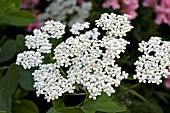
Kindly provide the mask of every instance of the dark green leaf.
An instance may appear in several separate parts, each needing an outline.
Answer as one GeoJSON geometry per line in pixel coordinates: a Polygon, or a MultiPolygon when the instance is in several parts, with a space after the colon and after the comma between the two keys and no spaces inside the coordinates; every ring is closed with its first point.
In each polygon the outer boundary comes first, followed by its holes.
{"type": "Polygon", "coordinates": [[[18,10],[21,6],[22,2],[22,0],[12,0],[13,4],[14,2],[16,7],[18,10]]]}
{"type": "Polygon", "coordinates": [[[12,111],[15,113],[39,113],[39,110],[36,104],[30,100],[21,100],[21,101],[20,105],[19,103],[14,103],[12,106],[12,111]]]}
{"type": "Polygon", "coordinates": [[[0,46],[0,54],[2,52],[2,48],[0,46]]]}
{"type": "Polygon", "coordinates": [[[33,70],[26,70],[21,66],[19,66],[19,70],[20,78],[19,83],[20,85],[23,89],[32,91],[35,90],[33,86],[34,82],[32,76],[32,74],[33,70]]]}
{"type": "Polygon", "coordinates": [[[25,50],[26,50],[25,41],[25,36],[20,34],[16,36],[18,37],[16,39],[17,45],[17,52],[21,52],[25,50]]]}
{"type": "Polygon", "coordinates": [[[57,113],[84,113],[81,109],[77,109],[73,107],[66,107],[64,108],[63,108],[59,110],[57,110],[57,113]]]}
{"type": "Polygon", "coordinates": [[[56,109],[60,109],[65,107],[65,106],[61,99],[60,98],[56,100],[54,100],[52,101],[54,109],[55,108],[56,109]]]}
{"type": "Polygon", "coordinates": [[[101,94],[103,95],[98,96],[96,100],[91,99],[87,99],[81,108],[85,113],[95,113],[96,109],[97,111],[108,112],[121,112],[126,111],[126,107],[122,105],[120,105],[117,103],[111,100],[111,97],[108,96],[104,93],[101,94]]]}
{"type": "Polygon", "coordinates": [[[7,72],[7,74],[3,77],[0,79],[0,111],[7,111],[5,112],[10,113],[11,111],[11,107],[12,95],[14,92],[18,84],[19,78],[19,72],[18,67],[14,64],[12,64],[7,72]]]}
{"type": "Polygon", "coordinates": [[[46,113],[57,113],[55,109],[53,108],[55,107],[51,107],[46,113]]]}
{"type": "Polygon", "coordinates": [[[0,54],[0,63],[4,62],[11,59],[15,54],[16,52],[16,45],[17,45],[15,40],[10,39],[8,40],[3,44],[2,48],[2,52],[0,54]]]}
{"type": "Polygon", "coordinates": [[[4,14],[0,19],[0,24],[6,25],[21,26],[25,26],[31,24],[35,21],[35,19],[31,12],[22,10],[23,11],[20,10],[18,11],[12,12],[4,14]]]}
{"type": "Polygon", "coordinates": [[[15,100],[21,99],[27,95],[28,93],[28,91],[21,88],[17,88],[17,89],[13,95],[13,99],[17,99],[15,100]]]}
{"type": "Polygon", "coordinates": [[[16,7],[15,3],[10,0],[1,0],[0,5],[0,19],[5,13],[10,12],[16,11],[16,7]]]}

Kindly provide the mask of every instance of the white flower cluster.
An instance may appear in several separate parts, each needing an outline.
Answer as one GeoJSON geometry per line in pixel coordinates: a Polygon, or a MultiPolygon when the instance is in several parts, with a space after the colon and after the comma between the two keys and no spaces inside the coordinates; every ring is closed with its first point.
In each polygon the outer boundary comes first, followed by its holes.
{"type": "Polygon", "coordinates": [[[43,13],[38,16],[39,22],[39,26],[45,25],[44,24],[44,23],[46,20],[51,19],[62,22],[64,24],[69,25],[67,26],[72,26],[73,24],[77,22],[82,23],[84,23],[87,18],[89,17],[90,13],[89,13],[92,8],[92,3],[90,2],[84,2],[78,5],[77,2],[77,0],[53,0],[45,10],[45,13],[43,13]]]}
{"type": "Polygon", "coordinates": [[[58,21],[56,22],[53,20],[45,22],[45,24],[42,28],[41,26],[42,31],[46,34],[49,34],[49,37],[52,38],[57,38],[58,39],[62,37],[62,36],[65,32],[65,25],[64,25],[58,21]]]}
{"type": "MultiPolygon", "coordinates": [[[[120,58],[119,54],[125,52],[126,46],[129,42],[121,38],[118,39],[113,36],[105,35],[101,40],[97,38],[100,34],[97,28],[93,28],[95,29],[88,31],[85,33],[75,37],[75,38],[71,37],[69,38],[64,42],[58,45],[54,50],[54,54],[55,56],[53,58],[60,66],[69,67],[68,72],[67,70],[68,78],[74,83],[76,83],[84,86],[90,94],[89,98],[91,98],[96,99],[97,95],[101,95],[101,92],[104,92],[110,96],[111,94],[115,92],[113,86],[117,86],[120,85],[121,80],[126,78],[127,80],[128,74],[123,71],[121,71],[121,67],[117,67],[119,66],[115,63],[115,58],[120,58]]],[[[79,25],[75,24],[75,25],[76,32],[79,25]]],[[[102,23],[102,18],[100,18],[100,19],[102,23]]],[[[99,20],[97,24],[100,24],[99,20]]],[[[112,30],[112,27],[108,29],[112,30]]],[[[118,18],[122,18],[121,16],[118,18]]]]}
{"type": "Polygon", "coordinates": [[[42,63],[42,59],[45,57],[41,56],[42,55],[38,52],[32,51],[25,51],[22,53],[18,54],[16,63],[17,65],[21,65],[25,68],[23,69],[30,69],[31,67],[35,67],[42,63]]]}
{"type": "MultiPolygon", "coordinates": [[[[78,84],[84,87],[90,94],[89,98],[93,98],[94,99],[103,92],[110,96],[111,94],[115,92],[114,87],[118,87],[122,79],[127,79],[128,75],[117,65],[115,60],[120,58],[119,54],[125,52],[126,46],[129,42],[120,37],[125,35],[117,35],[121,38],[115,38],[116,35],[106,35],[101,37],[97,27],[82,34],[79,33],[79,30],[83,30],[85,28],[89,28],[89,23],[79,24],[75,24],[71,29],[72,34],[80,34],[73,37],[74,36],[69,37],[66,41],[61,43],[53,50],[51,50],[55,52],[52,60],[56,63],[45,64],[41,64],[43,63],[38,60],[43,58],[40,53],[48,53],[50,52],[45,52],[40,48],[45,46],[43,44],[49,43],[48,38],[60,38],[64,34],[64,30],[65,26],[58,22],[50,21],[46,22],[44,27],[41,27],[41,30],[34,30],[34,36],[26,36],[26,45],[30,50],[30,48],[35,49],[39,52],[40,55],[32,60],[26,58],[31,58],[24,52],[19,54],[16,63],[23,66],[27,65],[25,69],[30,68],[35,66],[39,66],[39,69],[35,70],[32,74],[34,77],[35,84],[34,85],[37,91],[37,96],[44,94],[47,101],[56,99],[64,93],[68,92],[69,93],[73,93],[75,88],[72,84],[78,84]],[[67,77],[65,78],[59,73],[63,67],[67,70],[67,77]]],[[[107,33],[115,31],[116,33],[115,26],[123,32],[125,33],[133,28],[129,26],[125,30],[116,24],[107,28],[109,26],[102,26],[106,20],[102,15],[100,19],[96,21],[98,26],[106,30],[106,34],[107,33]]],[[[124,16],[116,15],[116,22],[121,23],[122,26],[125,26],[120,21],[124,20],[124,16]]],[[[36,55],[36,52],[34,52],[30,55],[32,56],[36,55]]],[[[111,19],[107,22],[114,21],[114,19],[111,19]]],[[[123,23],[127,25],[129,21],[123,23]]],[[[103,15],[109,15],[108,13],[103,15]]]]}
{"type": "Polygon", "coordinates": [[[139,56],[139,60],[135,62],[136,68],[136,75],[132,76],[135,78],[133,79],[139,79],[139,83],[140,82],[146,83],[148,80],[148,83],[153,83],[160,84],[162,82],[161,78],[164,77],[166,78],[168,75],[168,70],[170,67],[170,42],[165,41],[161,41],[161,38],[157,37],[151,37],[151,39],[147,42],[142,41],[139,45],[139,49],[137,49],[145,54],[140,57],[139,56]]]}
{"type": "Polygon", "coordinates": [[[62,37],[62,36],[65,32],[65,25],[64,25],[59,22],[55,22],[52,20],[46,22],[44,27],[40,28],[42,29],[40,30],[35,29],[33,32],[34,35],[27,35],[25,38],[25,44],[28,49],[35,49],[36,52],[32,51],[29,51],[18,54],[16,64],[21,65],[26,69],[28,68],[29,69],[32,67],[38,66],[41,62],[42,63],[43,56],[41,56],[41,53],[50,53],[51,51],[52,45],[49,40],[49,38],[57,38],[57,39],[62,37]]]}
{"type": "Polygon", "coordinates": [[[69,80],[70,79],[62,78],[64,77],[60,74],[60,70],[59,70],[57,65],[56,64],[56,63],[52,64],[44,64],[39,66],[39,69],[34,71],[34,73],[32,73],[34,81],[35,81],[34,86],[35,87],[37,91],[36,92],[38,97],[40,94],[44,94],[45,95],[45,99],[47,99],[48,103],[51,99],[52,100],[58,99],[59,96],[62,96],[62,94],[67,92],[72,93],[73,93],[75,88],[69,80]]]}
{"type": "Polygon", "coordinates": [[[129,14],[128,16],[127,14],[121,15],[117,15],[113,13],[110,14],[110,15],[106,13],[104,14],[102,14],[101,18],[98,20],[96,20],[96,24],[98,27],[102,27],[102,29],[108,31],[107,34],[110,36],[116,36],[114,37],[120,36],[118,37],[126,36],[126,33],[130,31],[130,30],[134,27],[130,25],[130,21],[128,21],[129,14]]]}
{"type": "Polygon", "coordinates": [[[82,24],[77,22],[76,24],[73,24],[70,30],[72,33],[73,34],[79,35],[80,33],[79,29],[80,30],[84,30],[85,28],[89,28],[89,24],[91,23],[86,22],[82,24]]]}

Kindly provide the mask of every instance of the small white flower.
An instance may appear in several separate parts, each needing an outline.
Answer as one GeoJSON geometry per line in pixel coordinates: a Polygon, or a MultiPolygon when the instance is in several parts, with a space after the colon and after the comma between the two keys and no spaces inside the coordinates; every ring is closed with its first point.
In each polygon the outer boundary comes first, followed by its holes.
{"type": "Polygon", "coordinates": [[[86,22],[82,24],[77,22],[76,24],[73,24],[70,30],[72,33],[73,34],[79,35],[80,34],[79,30],[84,30],[85,28],[89,28],[89,24],[91,23],[86,22]]]}
{"type": "Polygon", "coordinates": [[[30,51],[24,51],[24,52],[17,55],[17,59],[16,63],[17,65],[21,65],[25,68],[23,69],[30,69],[31,67],[35,67],[42,63],[42,59],[45,57],[41,56],[42,55],[38,52],[30,51]]]}
{"type": "Polygon", "coordinates": [[[56,23],[54,20],[50,20],[52,21],[46,21],[44,26],[40,28],[43,29],[41,30],[47,34],[49,34],[49,37],[52,38],[57,38],[58,39],[62,37],[62,36],[65,32],[65,25],[64,25],[61,23],[57,21],[56,23]]]}
{"type": "Polygon", "coordinates": [[[133,64],[136,65],[136,72],[137,74],[133,76],[135,80],[136,79],[139,79],[139,82],[147,83],[145,82],[148,81],[148,83],[153,83],[160,84],[162,82],[161,78],[164,77],[166,78],[168,75],[168,70],[170,63],[170,57],[169,50],[170,42],[163,41],[162,42],[160,37],[151,37],[151,39],[147,42],[143,41],[140,43],[139,44],[139,49],[137,49],[145,54],[138,58],[140,59],[133,64]]]}
{"type": "Polygon", "coordinates": [[[37,91],[36,92],[38,97],[40,94],[44,94],[46,99],[47,99],[48,103],[50,100],[54,100],[60,98],[58,97],[63,95],[63,93],[70,92],[68,93],[73,93],[75,88],[69,80],[69,79],[64,78],[60,73],[60,70],[59,70],[57,65],[55,64],[42,64],[44,65],[40,65],[39,69],[34,71],[32,74],[33,76],[34,82],[35,80],[34,87],[35,87],[37,91]]]}
{"type": "Polygon", "coordinates": [[[90,11],[92,8],[92,3],[90,2],[82,2],[82,3],[78,5],[77,2],[77,0],[53,0],[48,6],[45,10],[45,13],[40,14],[38,17],[39,21],[39,25],[41,26],[45,24],[43,23],[50,18],[51,19],[56,20],[54,21],[59,21],[66,25],[71,26],[77,22],[82,23],[84,23],[86,18],[87,19],[90,15],[90,11]]]}
{"type": "Polygon", "coordinates": [[[130,25],[130,21],[128,19],[129,15],[126,14],[122,15],[117,15],[113,13],[110,14],[110,15],[106,13],[105,13],[103,14],[102,14],[99,20],[96,20],[96,23],[97,27],[102,27],[103,30],[107,30],[107,34],[110,36],[121,37],[126,36],[126,33],[130,31],[133,27],[130,25]]]}

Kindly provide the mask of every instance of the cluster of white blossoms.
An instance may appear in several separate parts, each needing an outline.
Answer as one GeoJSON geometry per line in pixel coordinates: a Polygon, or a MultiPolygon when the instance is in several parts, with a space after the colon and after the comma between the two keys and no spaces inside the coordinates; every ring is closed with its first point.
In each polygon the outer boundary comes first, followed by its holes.
{"type": "Polygon", "coordinates": [[[92,3],[90,2],[84,2],[84,1],[80,4],[79,5],[77,0],[53,0],[45,10],[46,11],[38,16],[39,22],[39,26],[43,26],[45,21],[51,19],[57,21],[59,21],[66,25],[71,26],[77,22],[82,23],[84,23],[86,18],[88,18],[90,14],[90,10],[92,9],[92,3]]]}
{"type": "Polygon", "coordinates": [[[44,59],[43,55],[42,57],[40,52],[30,51],[24,51],[24,52],[17,55],[17,59],[16,63],[17,65],[21,65],[25,68],[23,69],[30,69],[31,67],[35,67],[40,65],[42,62],[43,57],[44,59]]]}
{"type": "Polygon", "coordinates": [[[130,23],[130,21],[128,21],[129,15],[126,14],[122,15],[117,15],[113,13],[109,14],[105,13],[106,14],[102,14],[100,19],[95,21],[97,22],[96,23],[97,27],[102,27],[102,29],[108,31],[106,32],[107,34],[108,35],[117,37],[118,35],[119,37],[126,36],[126,33],[130,31],[130,30],[134,27],[129,25],[130,23]]]}
{"type": "Polygon", "coordinates": [[[65,32],[65,25],[64,25],[59,22],[55,22],[52,20],[46,22],[44,27],[43,27],[39,30],[35,29],[33,32],[34,35],[27,35],[25,38],[25,45],[28,49],[32,49],[36,51],[29,51],[18,54],[16,64],[21,65],[25,68],[23,69],[30,69],[31,67],[35,67],[42,63],[43,56],[40,55],[43,53],[50,53],[52,48],[52,45],[49,40],[51,38],[56,38],[58,39],[62,37],[62,36],[65,32]]]}
{"type": "MultiPolygon", "coordinates": [[[[114,35],[111,36],[109,35],[103,36],[102,40],[97,37],[101,34],[98,32],[98,28],[93,28],[95,29],[90,30],[85,33],[78,36],[68,38],[66,41],[58,45],[54,50],[54,55],[53,59],[55,59],[57,64],[63,67],[69,67],[68,72],[67,70],[68,79],[69,79],[73,82],[71,83],[76,83],[82,85],[88,91],[90,95],[89,98],[93,98],[94,99],[103,92],[110,96],[111,94],[115,92],[114,88],[113,86],[117,87],[120,83],[122,79],[127,79],[128,75],[128,74],[123,71],[121,71],[121,67],[114,63],[116,58],[120,58],[119,54],[125,52],[126,46],[126,45],[130,43],[122,38],[117,38],[116,39],[114,35]]],[[[72,31],[73,34],[77,34],[78,30],[79,30],[80,26],[84,26],[79,24],[75,24],[71,31],[72,31]]],[[[95,24],[100,25],[106,21],[101,19],[105,14],[99,19],[99,21],[95,24]]],[[[132,28],[129,23],[129,30],[126,29],[125,33],[126,32],[130,31],[132,28]]],[[[112,32],[114,28],[109,28],[110,31],[107,31],[107,33],[112,32]]],[[[124,18],[127,16],[123,17],[125,16],[119,16],[119,18],[124,18]]],[[[104,28],[106,26],[99,26],[104,28]]],[[[113,21],[112,17],[109,18],[113,21]]],[[[112,24],[114,23],[109,23],[112,24]]],[[[114,25],[109,25],[112,26],[114,25]]]]}
{"type": "Polygon", "coordinates": [[[165,77],[165,79],[168,75],[168,70],[170,67],[170,42],[166,41],[161,41],[161,38],[157,37],[151,37],[151,39],[147,42],[143,41],[140,43],[139,44],[139,49],[137,49],[145,54],[138,58],[140,59],[134,63],[136,66],[136,75],[132,76],[135,78],[133,79],[139,79],[139,82],[143,82],[144,83],[148,82],[149,83],[153,83],[160,84],[162,81],[162,77],[165,77]]]}
{"type": "Polygon", "coordinates": [[[37,91],[36,92],[38,97],[40,94],[44,94],[45,95],[45,99],[47,99],[48,103],[51,99],[52,100],[58,99],[59,96],[62,96],[62,94],[67,92],[69,93],[73,93],[75,88],[69,80],[70,79],[63,78],[63,77],[60,73],[60,69],[59,71],[58,67],[56,63],[52,64],[43,64],[39,66],[39,69],[34,71],[34,73],[32,73],[34,81],[35,81],[34,86],[35,87],[37,91]]]}
{"type": "Polygon", "coordinates": [[[72,33],[73,34],[79,35],[80,33],[80,29],[81,31],[84,30],[85,28],[89,28],[90,23],[86,22],[82,24],[77,22],[77,23],[72,25],[70,30],[72,33]]]}
{"type": "Polygon", "coordinates": [[[75,88],[73,84],[78,84],[84,87],[89,93],[89,97],[94,99],[104,91],[108,96],[115,92],[114,87],[118,87],[123,79],[127,79],[128,74],[121,69],[116,63],[116,59],[119,59],[121,53],[125,52],[126,46],[129,42],[121,38],[126,32],[131,31],[132,27],[127,19],[127,15],[120,16],[113,14],[103,14],[99,20],[96,20],[96,25],[106,30],[106,34],[102,37],[97,27],[89,30],[82,34],[78,31],[89,27],[89,23],[79,24],[75,24],[71,29],[72,34],[76,34],[75,36],[71,36],[64,42],[61,43],[56,47],[54,49],[50,43],[50,38],[61,38],[64,33],[65,26],[59,22],[51,21],[46,21],[45,26],[38,30],[34,30],[34,36],[26,36],[26,46],[30,49],[37,51],[28,55],[29,52],[23,52],[18,55],[16,64],[25,66],[25,69],[37,66],[40,67],[32,73],[34,81],[35,81],[34,85],[38,97],[42,93],[48,101],[56,99],[64,93],[73,93],[75,88]],[[56,63],[49,63],[44,64],[42,54],[48,53],[54,51],[52,61],[56,63]],[[63,73],[62,69],[63,67],[66,71],[67,76],[63,78],[63,73]],[[115,24],[115,22],[109,22],[114,21],[121,24],[115,24]],[[105,25],[107,21],[110,25],[105,25]],[[116,32],[116,27],[118,32],[116,32]]]}

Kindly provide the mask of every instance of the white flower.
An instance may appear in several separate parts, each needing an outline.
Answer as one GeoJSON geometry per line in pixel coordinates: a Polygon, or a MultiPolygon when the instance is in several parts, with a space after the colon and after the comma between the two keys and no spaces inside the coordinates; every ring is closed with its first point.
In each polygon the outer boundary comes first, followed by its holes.
{"type": "Polygon", "coordinates": [[[161,78],[164,77],[166,78],[168,75],[168,69],[170,66],[170,56],[169,52],[170,48],[170,42],[162,41],[161,42],[161,38],[157,37],[151,37],[151,39],[147,42],[143,41],[140,43],[139,44],[139,49],[137,49],[145,54],[140,57],[139,56],[139,60],[135,62],[136,68],[136,75],[132,76],[135,78],[133,79],[139,79],[139,82],[143,82],[144,83],[148,82],[149,83],[153,83],[160,84],[162,82],[161,78]]]}
{"type": "Polygon", "coordinates": [[[51,52],[52,44],[50,44],[49,39],[48,41],[49,36],[43,32],[39,30],[36,29],[32,32],[34,32],[34,36],[30,35],[28,35],[24,38],[26,39],[25,44],[28,48],[29,49],[37,49],[39,52],[44,53],[50,53],[51,52]]]}
{"type": "Polygon", "coordinates": [[[46,21],[44,26],[40,28],[43,29],[41,30],[47,34],[49,34],[49,37],[52,38],[57,38],[58,39],[62,37],[62,36],[65,32],[65,25],[64,25],[61,23],[57,21],[56,23],[54,20],[50,20],[52,21],[46,21]]]}
{"type": "Polygon", "coordinates": [[[39,20],[39,25],[42,26],[46,20],[50,19],[48,18],[55,20],[55,21],[59,21],[69,26],[71,26],[77,22],[82,23],[84,23],[86,18],[88,18],[90,14],[90,10],[92,9],[92,3],[90,2],[84,2],[78,5],[77,4],[77,0],[53,0],[45,10],[45,13],[41,14],[38,16],[39,20]]]}
{"type": "Polygon", "coordinates": [[[25,68],[23,69],[30,69],[31,67],[35,67],[42,63],[42,59],[45,57],[41,56],[42,55],[38,52],[30,51],[24,51],[23,53],[19,53],[17,56],[17,60],[16,63],[17,65],[21,65],[25,68]]]}
{"type": "MultiPolygon", "coordinates": [[[[75,88],[72,84],[78,84],[84,87],[89,93],[89,97],[94,99],[104,91],[109,97],[113,93],[115,93],[114,87],[118,87],[123,79],[127,79],[128,74],[123,71],[116,63],[115,59],[119,59],[121,53],[125,52],[126,46],[129,42],[120,37],[125,36],[126,32],[130,31],[132,27],[130,25],[126,15],[122,16],[112,14],[111,15],[107,14],[103,14],[100,19],[96,21],[97,26],[103,28],[107,33],[103,36],[99,36],[101,35],[97,28],[87,31],[81,35],[79,30],[84,30],[85,28],[89,28],[89,23],[80,24],[78,23],[73,25],[71,29],[72,34],[76,34],[76,37],[71,36],[64,42],[60,43],[54,50],[54,55],[52,60],[56,63],[43,64],[42,59],[44,58],[40,53],[51,53],[52,44],[49,43],[50,38],[61,38],[64,33],[65,25],[61,24],[60,22],[56,22],[52,20],[46,22],[44,27],[39,30],[34,30],[34,36],[26,36],[26,45],[29,49],[33,49],[37,52],[32,51],[28,51],[18,54],[16,64],[21,65],[26,69],[32,67],[39,66],[39,68],[32,73],[34,81],[35,81],[34,86],[36,89],[37,97],[41,94],[45,95],[45,99],[48,101],[56,99],[61,96],[66,92],[73,93],[75,88]],[[63,66],[67,71],[67,77],[65,78],[61,75],[60,71],[63,66]],[[116,29],[121,31],[121,33],[116,33],[116,29]],[[105,18],[106,15],[110,18],[105,18]],[[107,20],[109,24],[107,26],[107,20]],[[119,39],[115,38],[119,36],[119,39]]],[[[64,5],[70,5],[73,3],[68,1],[64,5]]],[[[159,82],[159,78],[154,79],[159,82]]],[[[58,1],[63,3],[65,3],[60,0],[58,1]]],[[[140,80],[143,81],[144,77],[140,80]]]]}
{"type": "Polygon", "coordinates": [[[47,99],[48,103],[50,100],[54,100],[60,98],[58,97],[63,95],[63,93],[70,92],[68,93],[73,93],[75,88],[69,80],[69,79],[64,78],[60,73],[60,70],[59,70],[57,65],[55,63],[53,64],[46,64],[40,65],[39,69],[34,71],[32,74],[33,76],[34,82],[35,80],[34,87],[35,87],[37,91],[36,92],[38,97],[41,94],[45,95],[45,99],[47,99]]]}
{"type": "Polygon", "coordinates": [[[118,37],[126,36],[126,33],[130,31],[133,27],[130,25],[130,21],[128,21],[129,14],[128,16],[127,14],[121,15],[117,15],[113,13],[110,14],[110,15],[106,13],[105,13],[103,14],[102,14],[99,20],[96,20],[96,23],[97,27],[102,27],[103,30],[107,30],[107,34],[110,36],[116,36],[114,37],[120,36],[118,37]]]}
{"type": "Polygon", "coordinates": [[[99,33],[97,28],[95,28],[85,33],[75,37],[75,38],[71,37],[57,46],[54,50],[54,55],[53,59],[56,60],[57,64],[64,67],[69,67],[68,72],[67,70],[68,78],[72,83],[76,83],[84,86],[90,94],[89,98],[91,98],[96,99],[97,95],[101,95],[101,92],[106,92],[109,96],[113,93],[115,92],[113,86],[117,87],[120,83],[122,79],[126,78],[127,79],[128,74],[123,71],[122,73],[120,66],[119,68],[115,63],[115,58],[120,58],[120,53],[124,52],[125,48],[126,50],[126,45],[130,43],[129,42],[121,38],[118,39],[112,36],[104,36],[101,41],[98,39],[99,33]]]}
{"type": "Polygon", "coordinates": [[[72,33],[72,34],[76,34],[79,35],[80,34],[79,30],[84,30],[85,28],[89,28],[89,24],[91,23],[86,22],[82,24],[77,22],[76,24],[73,24],[70,30],[72,33]]]}

